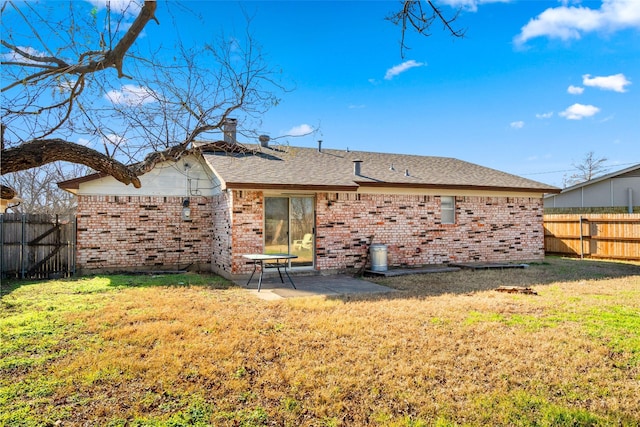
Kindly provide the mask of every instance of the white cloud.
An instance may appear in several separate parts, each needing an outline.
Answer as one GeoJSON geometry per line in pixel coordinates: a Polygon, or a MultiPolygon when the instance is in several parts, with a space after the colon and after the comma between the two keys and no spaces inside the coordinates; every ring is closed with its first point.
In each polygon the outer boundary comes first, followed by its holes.
{"type": "Polygon", "coordinates": [[[510,123],[510,127],[514,129],[520,129],[524,127],[525,123],[524,121],[516,121],[510,123]]]}
{"type": "Polygon", "coordinates": [[[85,138],[79,137],[81,138],[78,138],[77,144],[87,147],[91,145],[91,141],[85,138]]]}
{"type": "Polygon", "coordinates": [[[611,90],[622,93],[626,91],[625,86],[629,85],[632,83],[621,73],[615,75],[605,76],[592,77],[588,74],[583,75],[583,83],[585,86],[596,87],[605,90],[611,90]]]}
{"type": "Polygon", "coordinates": [[[541,119],[548,119],[552,117],[554,113],[552,112],[548,112],[546,113],[540,113],[535,115],[536,118],[541,119]]]}
{"type": "Polygon", "coordinates": [[[348,106],[348,109],[362,109],[366,108],[366,105],[362,104],[352,104],[348,106]]]}
{"type": "Polygon", "coordinates": [[[396,76],[412,68],[424,66],[427,64],[419,62],[412,60],[408,60],[387,70],[384,79],[387,80],[391,80],[396,76]]]}
{"type": "Polygon", "coordinates": [[[584,88],[582,87],[571,85],[567,88],[567,91],[569,94],[578,95],[582,94],[584,92],[584,88]]]}
{"type": "Polygon", "coordinates": [[[138,15],[142,7],[143,2],[139,2],[130,0],[88,0],[92,5],[101,10],[107,8],[107,2],[109,4],[111,11],[123,15],[138,15]]]}
{"type": "Polygon", "coordinates": [[[443,4],[450,6],[454,8],[461,8],[468,11],[476,12],[479,5],[483,4],[492,3],[507,3],[512,0],[439,0],[438,3],[443,4]]]}
{"type": "Polygon", "coordinates": [[[307,135],[313,132],[314,130],[310,125],[306,124],[302,124],[294,127],[285,132],[285,135],[294,136],[302,136],[307,135]]]}
{"type": "MultiPolygon", "coordinates": [[[[1,58],[6,61],[12,62],[31,63],[37,62],[25,57],[14,51],[10,51],[10,52],[0,55],[1,58]]],[[[39,51],[31,47],[27,46],[17,46],[19,50],[20,50],[29,55],[36,57],[43,57],[50,56],[43,52],[39,51]]]]}
{"type": "Polygon", "coordinates": [[[126,138],[120,135],[113,134],[109,134],[102,137],[102,139],[103,143],[118,146],[126,142],[126,138]]]}
{"type": "Polygon", "coordinates": [[[151,89],[134,85],[123,85],[121,90],[111,90],[103,96],[112,103],[116,105],[138,106],[158,101],[157,100],[157,96],[151,89]]]}
{"type": "Polygon", "coordinates": [[[70,79],[69,76],[62,76],[64,77],[59,80],[58,81],[58,87],[61,92],[64,91],[71,91],[77,83],[77,79],[70,79]]]}
{"type": "Polygon", "coordinates": [[[569,120],[580,120],[586,117],[590,117],[598,113],[600,110],[599,108],[592,105],[585,105],[576,103],[569,107],[564,111],[558,114],[563,117],[569,120]]]}
{"type": "Polygon", "coordinates": [[[541,37],[557,38],[563,40],[580,39],[583,34],[596,31],[605,31],[612,32],[628,28],[640,28],[640,0],[602,0],[601,8],[596,9],[580,6],[563,6],[547,9],[539,15],[528,22],[521,30],[520,34],[514,38],[516,44],[521,45],[534,38],[541,37]]]}

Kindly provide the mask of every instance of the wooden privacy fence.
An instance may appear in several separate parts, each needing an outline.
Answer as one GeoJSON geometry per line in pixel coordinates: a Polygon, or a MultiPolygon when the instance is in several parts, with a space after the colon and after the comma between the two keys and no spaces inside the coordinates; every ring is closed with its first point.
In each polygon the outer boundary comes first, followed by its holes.
{"type": "Polygon", "coordinates": [[[636,260],[640,260],[640,214],[544,214],[545,252],[571,255],[585,257],[636,260]]]}
{"type": "Polygon", "coordinates": [[[47,215],[23,214],[0,214],[0,273],[2,277],[25,278],[40,278],[67,277],[75,273],[75,219],[71,218],[63,220],[58,217],[52,218],[47,215]]]}

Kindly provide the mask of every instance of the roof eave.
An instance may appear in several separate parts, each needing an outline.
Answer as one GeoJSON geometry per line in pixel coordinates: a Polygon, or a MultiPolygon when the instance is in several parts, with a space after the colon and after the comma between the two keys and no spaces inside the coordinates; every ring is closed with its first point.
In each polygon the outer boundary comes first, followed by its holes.
{"type": "Polygon", "coordinates": [[[545,188],[527,187],[495,186],[444,184],[409,183],[399,183],[356,181],[357,184],[361,187],[384,187],[397,188],[436,189],[459,190],[479,190],[484,191],[489,190],[498,191],[521,192],[532,193],[530,192],[545,193],[560,193],[561,189],[553,187],[545,188]]]}
{"type": "Polygon", "coordinates": [[[108,176],[108,174],[100,172],[95,173],[91,174],[85,176],[64,181],[58,182],[57,185],[60,189],[76,194],[76,192],[71,190],[79,190],[79,186],[83,183],[92,181],[108,176]]]}
{"type": "Polygon", "coordinates": [[[230,182],[226,182],[225,189],[240,190],[277,190],[300,191],[328,191],[351,192],[357,191],[359,187],[358,185],[327,185],[311,184],[307,185],[303,184],[286,184],[264,183],[231,182],[230,182]]]}

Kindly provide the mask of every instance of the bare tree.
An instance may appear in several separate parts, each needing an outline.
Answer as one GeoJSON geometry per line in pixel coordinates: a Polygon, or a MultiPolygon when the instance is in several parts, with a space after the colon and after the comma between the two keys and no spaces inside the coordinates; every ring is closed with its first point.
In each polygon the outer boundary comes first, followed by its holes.
{"type": "MultiPolygon", "coordinates": [[[[149,22],[156,21],[156,1],[145,1],[141,8],[131,1],[123,10],[83,9],[84,4],[69,2],[69,14],[55,22],[55,11],[46,12],[47,4],[5,2],[2,6],[2,64],[3,68],[1,174],[6,174],[36,168],[60,160],[83,165],[112,176],[125,184],[140,186],[139,176],[151,169],[159,161],[179,158],[191,149],[192,142],[206,133],[220,129],[230,115],[243,113],[245,117],[258,117],[279,101],[275,93],[284,88],[276,81],[276,73],[267,66],[259,47],[248,32],[242,38],[221,36],[197,47],[184,45],[177,34],[173,45],[168,48],[158,45],[136,47],[135,42],[149,22]]],[[[180,9],[180,3],[167,3],[166,7],[180,9]]]]}
{"type": "Polygon", "coordinates": [[[74,213],[76,206],[76,199],[73,195],[58,188],[56,183],[65,180],[81,176],[87,173],[87,168],[81,165],[74,165],[70,167],[59,162],[54,162],[42,166],[13,173],[6,176],[7,186],[15,189],[20,196],[21,201],[11,208],[15,212],[42,214],[53,216],[58,215],[64,216],[74,213]]]}
{"type": "MultiPolygon", "coordinates": [[[[192,142],[206,134],[220,129],[229,117],[241,113],[250,120],[258,120],[265,111],[280,102],[276,94],[286,90],[277,80],[277,73],[268,67],[259,47],[249,32],[240,38],[221,35],[218,39],[192,46],[182,44],[177,28],[174,45],[167,47],[150,40],[144,45],[138,40],[150,22],[160,25],[156,17],[157,1],[146,1],[141,5],[135,2],[106,2],[106,10],[88,7],[86,3],[69,2],[61,19],[60,3],[46,3],[5,1],[1,6],[2,30],[0,57],[2,65],[0,175],[32,169],[57,161],[80,164],[112,176],[125,184],[141,185],[138,177],[151,169],[160,161],[179,158],[192,149],[192,142]]],[[[457,15],[449,19],[430,1],[401,1],[402,8],[388,19],[402,26],[401,53],[406,49],[405,35],[408,28],[426,36],[433,24],[440,21],[455,38],[464,34],[451,26],[457,15]]],[[[169,13],[188,13],[179,1],[163,3],[169,13]]],[[[3,184],[2,197],[9,197],[16,192],[3,184]]],[[[178,27],[175,23],[168,30],[178,27]]]]}
{"type": "Polygon", "coordinates": [[[565,187],[588,181],[607,172],[608,168],[605,165],[608,159],[604,157],[597,157],[593,151],[591,151],[586,154],[581,163],[572,163],[572,167],[576,169],[577,171],[569,176],[564,178],[565,187]]]}

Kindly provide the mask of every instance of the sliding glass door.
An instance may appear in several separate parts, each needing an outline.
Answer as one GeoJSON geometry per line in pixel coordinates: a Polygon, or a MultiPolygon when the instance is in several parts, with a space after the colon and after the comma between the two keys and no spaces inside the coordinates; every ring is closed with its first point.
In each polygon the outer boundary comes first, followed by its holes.
{"type": "Polygon", "coordinates": [[[290,253],[299,257],[291,261],[291,267],[314,266],[315,237],[314,232],[315,221],[314,214],[314,198],[306,196],[284,196],[282,197],[265,197],[265,237],[264,252],[268,254],[279,253],[290,253]]]}

